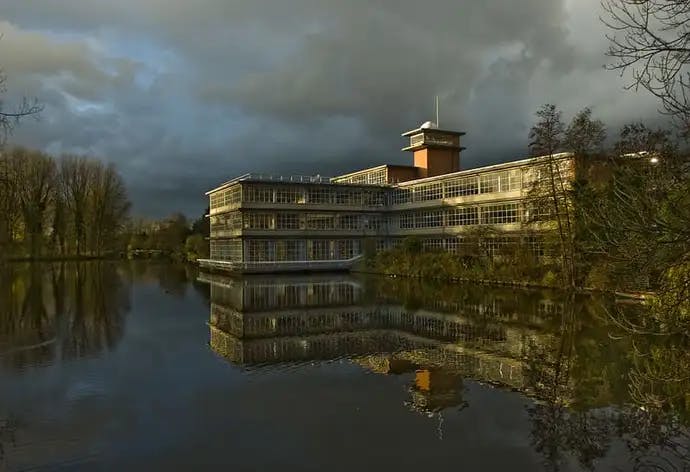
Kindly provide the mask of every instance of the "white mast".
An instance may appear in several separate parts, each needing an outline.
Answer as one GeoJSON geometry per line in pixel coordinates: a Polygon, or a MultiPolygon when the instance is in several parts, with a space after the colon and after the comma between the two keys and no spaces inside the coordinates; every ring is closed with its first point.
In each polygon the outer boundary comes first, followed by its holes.
{"type": "Polygon", "coordinates": [[[436,121],[436,125],[439,129],[440,128],[439,117],[439,97],[437,94],[435,97],[435,101],[436,121]]]}

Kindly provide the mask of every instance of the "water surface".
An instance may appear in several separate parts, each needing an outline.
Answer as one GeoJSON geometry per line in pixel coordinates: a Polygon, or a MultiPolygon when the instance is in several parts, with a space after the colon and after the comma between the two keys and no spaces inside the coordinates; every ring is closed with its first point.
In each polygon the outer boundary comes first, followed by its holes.
{"type": "Polygon", "coordinates": [[[126,470],[231,468],[235,470],[498,470],[688,470],[688,383],[666,381],[677,351],[657,339],[633,338],[611,322],[620,311],[634,316],[637,308],[598,298],[576,298],[556,292],[424,283],[384,278],[341,275],[221,277],[168,263],[73,263],[0,266],[0,470],[126,470]]]}

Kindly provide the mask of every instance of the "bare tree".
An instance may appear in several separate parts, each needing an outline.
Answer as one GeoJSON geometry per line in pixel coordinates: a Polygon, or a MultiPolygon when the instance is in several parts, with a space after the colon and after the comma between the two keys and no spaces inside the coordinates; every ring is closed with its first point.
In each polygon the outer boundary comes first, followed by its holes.
{"type": "MultiPolygon", "coordinates": [[[[36,99],[30,100],[24,97],[19,104],[15,108],[10,110],[6,108],[5,103],[0,98],[0,144],[3,144],[8,135],[12,132],[17,124],[24,118],[30,116],[37,116],[43,110],[43,106],[39,104],[36,99]]],[[[6,85],[7,79],[5,74],[0,69],[0,96],[7,92],[6,85]]]]}
{"type": "Polygon", "coordinates": [[[607,37],[611,43],[607,54],[614,60],[608,67],[621,72],[632,71],[632,81],[628,87],[635,89],[644,88],[661,100],[664,112],[678,119],[685,133],[690,132],[690,72],[687,67],[690,63],[690,35],[688,31],[690,24],[690,0],[602,0],[605,17],[601,19],[612,31],[607,37]]]}
{"type": "Polygon", "coordinates": [[[17,186],[18,202],[23,219],[25,236],[28,241],[29,254],[33,257],[40,256],[45,234],[45,227],[48,220],[48,213],[51,209],[55,193],[56,175],[56,166],[54,160],[49,156],[41,152],[31,151],[21,148],[17,148],[12,151],[15,163],[17,182],[21,184],[17,186]]]}
{"type": "Polygon", "coordinates": [[[90,187],[89,200],[90,213],[89,218],[90,238],[91,248],[95,255],[101,256],[109,241],[112,241],[112,236],[121,230],[130,206],[127,196],[125,185],[113,165],[105,166],[99,161],[93,161],[91,174],[92,180],[90,187]]]}
{"type": "Polygon", "coordinates": [[[73,232],[74,238],[74,248],[78,257],[82,255],[86,245],[86,221],[88,205],[89,191],[89,187],[91,179],[92,167],[87,159],[82,156],[64,156],[61,162],[60,173],[60,187],[62,196],[68,215],[70,226],[73,232]]]}
{"type": "Polygon", "coordinates": [[[574,250],[572,224],[570,204],[568,196],[568,170],[564,168],[564,161],[557,156],[564,143],[565,133],[565,126],[562,121],[561,113],[555,105],[547,104],[537,111],[538,122],[533,126],[529,134],[530,148],[533,154],[543,156],[543,164],[535,165],[535,180],[531,190],[532,205],[538,208],[538,213],[545,213],[546,207],[549,207],[550,217],[556,222],[562,268],[563,285],[573,287],[575,283],[574,250]]]}

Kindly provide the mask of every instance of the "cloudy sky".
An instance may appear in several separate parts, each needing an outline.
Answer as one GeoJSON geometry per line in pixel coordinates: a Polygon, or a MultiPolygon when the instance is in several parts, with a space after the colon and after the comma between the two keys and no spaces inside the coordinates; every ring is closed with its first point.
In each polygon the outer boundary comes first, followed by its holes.
{"type": "Polygon", "coordinates": [[[69,152],[88,153],[116,163],[129,187],[136,215],[162,216],[178,210],[197,216],[205,206],[204,191],[235,175],[251,171],[329,175],[386,162],[408,163],[400,133],[432,118],[434,95],[440,95],[442,127],[467,131],[461,166],[466,168],[524,157],[534,112],[541,103],[557,103],[567,116],[587,105],[615,131],[623,122],[658,120],[657,103],[645,94],[623,90],[626,79],[603,69],[607,44],[598,0],[187,0],[0,0],[0,65],[9,78],[6,103],[25,95],[39,98],[46,108],[39,121],[28,120],[15,134],[12,141],[57,153],[69,152]]]}

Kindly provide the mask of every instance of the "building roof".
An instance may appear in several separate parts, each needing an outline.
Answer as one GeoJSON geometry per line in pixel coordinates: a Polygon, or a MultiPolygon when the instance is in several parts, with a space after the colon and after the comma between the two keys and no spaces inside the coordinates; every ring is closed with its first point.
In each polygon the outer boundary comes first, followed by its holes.
{"type": "Polygon", "coordinates": [[[435,128],[431,128],[419,127],[421,128],[414,129],[406,132],[401,135],[403,137],[407,137],[423,132],[432,132],[437,133],[448,134],[458,136],[463,136],[467,134],[465,132],[448,130],[441,129],[435,128]]]}

